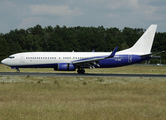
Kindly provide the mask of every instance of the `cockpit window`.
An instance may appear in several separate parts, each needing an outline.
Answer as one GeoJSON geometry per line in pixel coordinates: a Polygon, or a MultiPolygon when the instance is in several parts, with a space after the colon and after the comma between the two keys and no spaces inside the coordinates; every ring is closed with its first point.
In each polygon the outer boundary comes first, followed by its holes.
{"type": "Polygon", "coordinates": [[[13,56],[9,56],[8,58],[12,59],[16,57],[13,56]]]}

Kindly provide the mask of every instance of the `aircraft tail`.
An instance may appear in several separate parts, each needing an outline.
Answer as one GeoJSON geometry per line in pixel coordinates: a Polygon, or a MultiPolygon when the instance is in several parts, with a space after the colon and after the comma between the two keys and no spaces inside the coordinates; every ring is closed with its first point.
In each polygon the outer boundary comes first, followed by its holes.
{"type": "Polygon", "coordinates": [[[155,34],[157,27],[157,25],[151,25],[146,31],[139,39],[131,48],[118,52],[118,53],[125,54],[125,53],[130,54],[137,54],[141,55],[146,54],[150,54],[151,52],[151,50],[155,34]]]}

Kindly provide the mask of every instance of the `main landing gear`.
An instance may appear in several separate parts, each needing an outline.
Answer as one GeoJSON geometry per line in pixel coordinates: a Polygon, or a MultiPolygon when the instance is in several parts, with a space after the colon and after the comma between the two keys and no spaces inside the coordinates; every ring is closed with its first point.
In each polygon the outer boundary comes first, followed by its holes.
{"type": "Polygon", "coordinates": [[[79,68],[77,71],[78,74],[84,74],[85,72],[86,71],[82,68],[79,68]]]}

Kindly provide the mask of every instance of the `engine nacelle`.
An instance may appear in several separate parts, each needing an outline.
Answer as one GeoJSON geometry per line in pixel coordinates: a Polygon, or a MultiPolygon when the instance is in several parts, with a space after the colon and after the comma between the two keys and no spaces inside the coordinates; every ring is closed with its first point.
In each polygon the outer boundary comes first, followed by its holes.
{"type": "Polygon", "coordinates": [[[70,63],[59,63],[56,68],[53,69],[56,71],[75,71],[76,70],[76,66],[70,63]]]}

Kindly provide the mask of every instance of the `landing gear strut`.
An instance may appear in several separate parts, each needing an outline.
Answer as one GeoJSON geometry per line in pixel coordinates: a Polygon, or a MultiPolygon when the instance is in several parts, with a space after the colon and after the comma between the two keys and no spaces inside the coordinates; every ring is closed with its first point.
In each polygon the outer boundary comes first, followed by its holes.
{"type": "Polygon", "coordinates": [[[20,73],[20,71],[18,67],[17,69],[17,73],[20,73]]]}
{"type": "Polygon", "coordinates": [[[19,68],[15,67],[11,67],[11,69],[16,69],[18,74],[20,72],[19,68]]]}
{"type": "Polygon", "coordinates": [[[85,72],[85,71],[82,67],[80,70],[80,67],[77,71],[78,74],[84,74],[85,72]]]}

